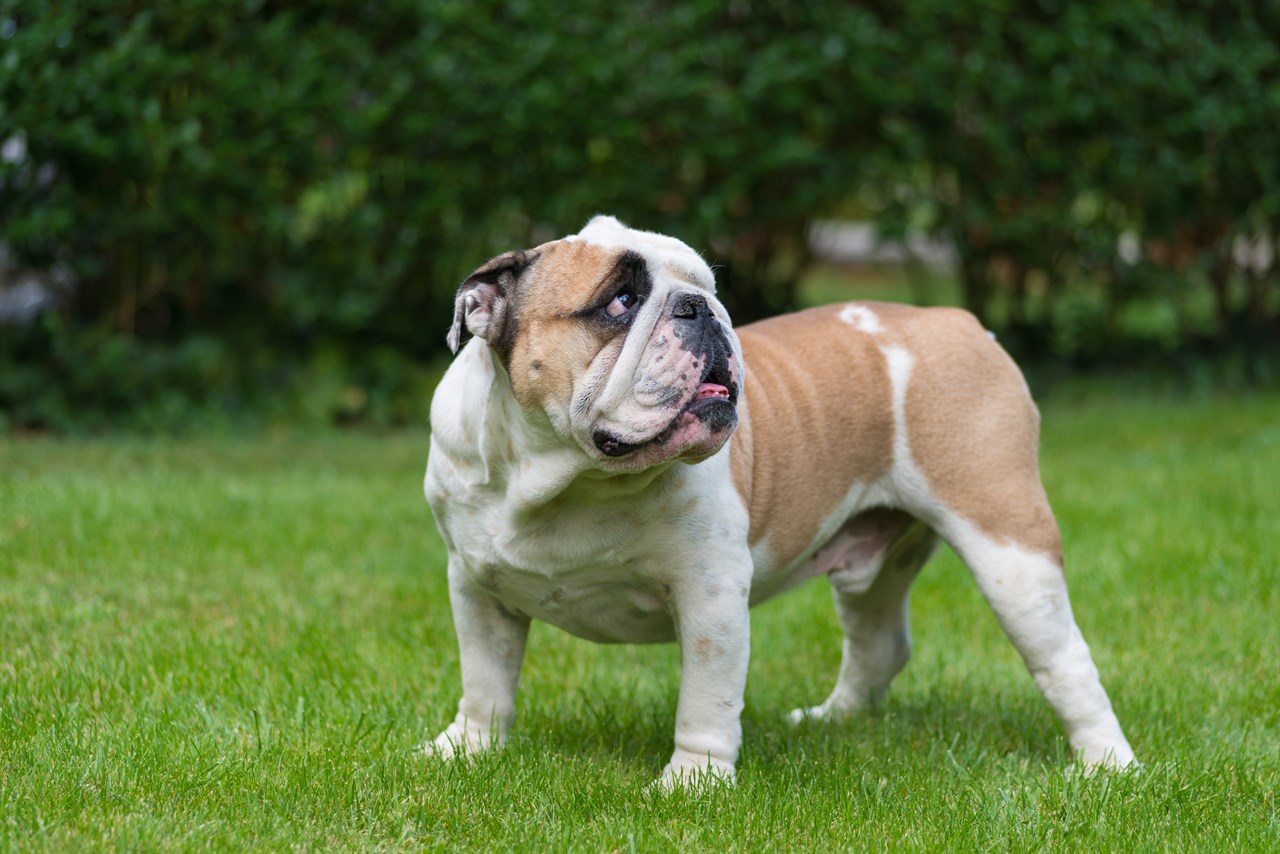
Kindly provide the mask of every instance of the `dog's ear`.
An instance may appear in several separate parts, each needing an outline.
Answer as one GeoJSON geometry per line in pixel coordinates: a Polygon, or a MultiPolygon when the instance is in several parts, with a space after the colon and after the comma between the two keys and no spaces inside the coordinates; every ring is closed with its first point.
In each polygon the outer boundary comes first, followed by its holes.
{"type": "Polygon", "coordinates": [[[472,336],[485,340],[492,345],[499,341],[509,317],[514,288],[520,277],[535,258],[535,254],[520,250],[514,250],[492,258],[483,264],[462,283],[456,295],[454,319],[446,340],[452,352],[456,353],[472,336]]]}

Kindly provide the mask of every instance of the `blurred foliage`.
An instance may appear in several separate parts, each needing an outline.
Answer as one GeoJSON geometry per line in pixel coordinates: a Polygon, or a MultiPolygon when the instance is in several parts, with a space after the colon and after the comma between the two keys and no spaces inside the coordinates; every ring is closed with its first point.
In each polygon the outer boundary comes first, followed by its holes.
{"type": "Polygon", "coordinates": [[[19,427],[181,423],[189,414],[277,411],[284,417],[391,422],[423,419],[430,361],[441,354],[455,284],[488,255],[574,231],[597,211],[680,237],[706,252],[734,315],[743,320],[790,308],[808,261],[804,230],[817,217],[849,214],[876,219],[889,237],[917,231],[950,238],[959,250],[964,299],[1021,355],[1098,363],[1125,336],[1127,307],[1155,300],[1182,318],[1168,347],[1243,351],[1250,366],[1277,335],[1277,263],[1240,266],[1231,248],[1239,240],[1275,247],[1280,238],[1280,163],[1273,134],[1280,109],[1280,10],[1274,2],[1109,0],[1099,3],[913,0],[904,3],[684,2],[311,2],[0,0],[0,143],[24,153],[0,159],[0,239],[25,269],[67,271],[59,307],[29,328],[0,328],[0,412],[19,427]],[[1209,294],[1211,324],[1197,325],[1198,294],[1209,294]]]}

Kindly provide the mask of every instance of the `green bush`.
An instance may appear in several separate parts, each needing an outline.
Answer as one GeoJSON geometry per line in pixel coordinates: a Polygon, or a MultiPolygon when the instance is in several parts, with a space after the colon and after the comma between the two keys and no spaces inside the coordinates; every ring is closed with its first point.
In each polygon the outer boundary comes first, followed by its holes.
{"type": "Polygon", "coordinates": [[[1108,332],[1125,301],[1151,296],[1176,302],[1192,287],[1208,287],[1216,297],[1212,336],[1221,344],[1235,333],[1259,338],[1275,321],[1276,263],[1267,271],[1236,270],[1231,247],[1240,238],[1276,240],[1280,233],[1280,159],[1275,156],[1273,122],[1280,109],[1280,8],[1271,3],[1042,3],[1035,7],[999,3],[916,3],[894,23],[899,62],[910,65],[911,92],[895,106],[893,150],[904,154],[901,166],[918,165],[920,177],[904,191],[895,169],[880,186],[889,220],[900,225],[925,210],[928,229],[950,236],[959,250],[966,303],[982,317],[1002,298],[1013,326],[1031,324],[1050,341],[1063,293],[1086,281],[1103,285],[1106,306],[1098,320],[1108,332]],[[1127,233],[1142,238],[1139,262],[1122,260],[1119,239],[1127,233]],[[1034,308],[1028,282],[1040,277],[1047,285],[1034,308]],[[1242,330],[1235,313],[1246,315],[1242,330]]]}
{"type": "Polygon", "coordinates": [[[0,163],[0,236],[23,267],[66,269],[77,284],[39,327],[0,330],[0,409],[17,426],[172,422],[259,409],[325,420],[421,420],[421,405],[394,401],[420,387],[442,349],[455,284],[485,256],[568,232],[602,210],[704,248],[736,317],[746,319],[789,308],[806,261],[805,228],[814,218],[845,214],[875,217],[890,236],[918,227],[956,242],[967,303],[1031,354],[1074,359],[1085,341],[1096,359],[1115,344],[1124,306],[1146,299],[1191,306],[1190,292],[1211,294],[1208,332],[1180,314],[1177,341],[1259,348],[1277,330],[1276,269],[1237,270],[1229,248],[1238,237],[1280,239],[1280,166],[1271,129],[1280,110],[1280,20],[1274,4],[1119,1],[1091,4],[913,0],[904,4],[752,2],[527,2],[243,3],[179,0],[161,4],[0,0],[0,140],[22,140],[27,157],[0,163]],[[1104,296],[1087,318],[1067,296],[1086,285],[1104,296]],[[1133,265],[1118,255],[1121,234],[1137,235],[1141,258],[1133,265]]]}

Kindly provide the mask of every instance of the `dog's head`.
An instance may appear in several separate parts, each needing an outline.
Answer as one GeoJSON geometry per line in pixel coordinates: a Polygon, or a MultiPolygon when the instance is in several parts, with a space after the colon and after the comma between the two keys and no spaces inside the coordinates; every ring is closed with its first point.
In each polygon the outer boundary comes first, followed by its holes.
{"type": "Polygon", "coordinates": [[[683,242],[667,236],[628,228],[612,217],[597,216],[577,235],[497,256],[478,268],[460,287],[448,343],[455,352],[474,335],[505,370],[514,397],[525,411],[543,413],[554,430],[580,447],[596,467],[608,471],[634,471],[677,458],[692,462],[711,456],[725,444],[737,422],[737,405],[742,379],[740,347],[724,308],[716,298],[713,273],[701,257],[683,242]]]}

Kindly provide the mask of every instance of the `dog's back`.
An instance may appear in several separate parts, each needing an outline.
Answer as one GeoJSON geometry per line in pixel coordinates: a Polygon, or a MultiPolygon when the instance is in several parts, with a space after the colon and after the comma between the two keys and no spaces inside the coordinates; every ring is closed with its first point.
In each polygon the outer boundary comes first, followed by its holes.
{"type": "Polygon", "coordinates": [[[739,328],[747,374],[743,389],[750,425],[733,437],[732,459],[735,483],[750,512],[752,546],[765,534],[763,520],[768,520],[768,549],[776,566],[786,565],[814,545],[830,515],[855,486],[879,487],[876,497],[889,506],[930,511],[938,502],[982,528],[1007,536],[1012,530],[1027,547],[1060,556],[1059,536],[1046,502],[1009,501],[1005,496],[1026,496],[1024,486],[1043,496],[1037,473],[1038,414],[1016,365],[969,312],[948,308],[919,308],[885,303],[852,303],[809,309],[739,328]]]}

